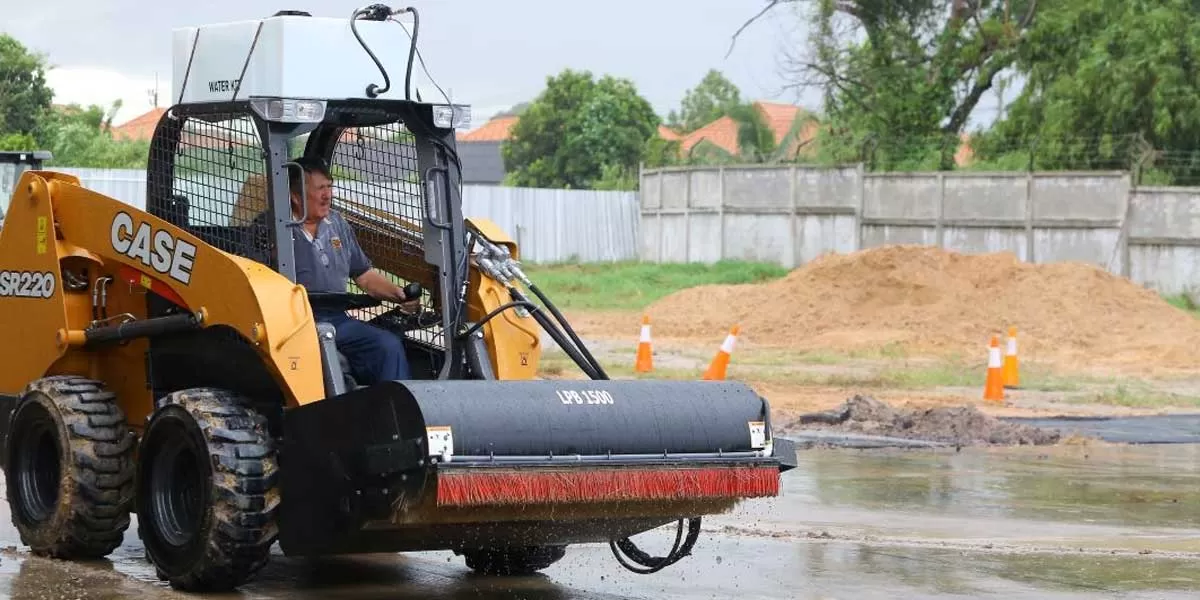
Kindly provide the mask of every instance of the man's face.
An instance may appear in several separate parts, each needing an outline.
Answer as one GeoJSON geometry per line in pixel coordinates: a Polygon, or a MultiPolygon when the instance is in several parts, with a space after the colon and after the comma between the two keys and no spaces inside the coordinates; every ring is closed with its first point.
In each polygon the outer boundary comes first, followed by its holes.
{"type": "MultiPolygon", "coordinates": [[[[305,180],[307,212],[307,221],[316,222],[328,216],[331,205],[332,195],[332,180],[318,172],[305,173],[305,180]]],[[[293,202],[296,203],[296,199],[293,195],[293,202]]]]}

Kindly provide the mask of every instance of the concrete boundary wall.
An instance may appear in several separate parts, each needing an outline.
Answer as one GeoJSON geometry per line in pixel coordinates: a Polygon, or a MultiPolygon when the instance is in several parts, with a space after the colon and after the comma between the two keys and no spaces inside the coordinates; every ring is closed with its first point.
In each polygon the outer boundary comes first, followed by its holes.
{"type": "Polygon", "coordinates": [[[763,260],[793,269],[826,252],[845,253],[881,245],[912,244],[935,246],[965,253],[1009,251],[1025,262],[1077,261],[1090,263],[1168,295],[1200,289],[1200,188],[1133,187],[1130,173],[1119,171],[1083,172],[937,172],[866,174],[860,167],[755,166],[649,169],[641,174],[641,259],[659,262],[711,262],[721,259],[763,260]]]}

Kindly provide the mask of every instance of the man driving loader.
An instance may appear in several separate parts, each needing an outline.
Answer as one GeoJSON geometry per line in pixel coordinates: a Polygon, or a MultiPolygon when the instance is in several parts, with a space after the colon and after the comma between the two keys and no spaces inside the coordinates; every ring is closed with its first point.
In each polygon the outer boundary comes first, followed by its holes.
{"type": "MultiPolygon", "coordinates": [[[[419,308],[419,299],[406,297],[405,291],[374,268],[345,219],[331,208],[332,194],[332,176],[326,162],[320,158],[302,157],[294,160],[303,170],[306,197],[302,206],[300,172],[289,170],[292,212],[295,220],[303,219],[302,235],[292,234],[295,253],[297,282],[312,292],[345,293],[347,281],[352,280],[371,297],[381,300],[397,302],[409,310],[419,308]]],[[[410,379],[410,369],[402,342],[392,333],[349,316],[343,311],[320,310],[314,307],[315,319],[335,326],[337,348],[350,361],[351,373],[359,384],[368,385],[382,381],[410,379]]]]}

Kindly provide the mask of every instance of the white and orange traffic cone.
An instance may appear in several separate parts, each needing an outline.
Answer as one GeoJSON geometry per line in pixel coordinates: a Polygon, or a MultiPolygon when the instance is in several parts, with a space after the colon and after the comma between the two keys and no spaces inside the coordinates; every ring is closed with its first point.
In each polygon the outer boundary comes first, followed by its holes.
{"type": "Polygon", "coordinates": [[[737,336],[739,332],[739,326],[735,325],[722,343],[717,353],[703,376],[703,380],[725,380],[727,368],[736,343],[737,336]]]}
{"type": "Polygon", "coordinates": [[[1016,327],[1009,327],[1006,349],[1003,361],[1004,387],[1008,389],[1018,389],[1020,384],[1018,354],[1016,334],[1016,327]]]}
{"type": "Polygon", "coordinates": [[[635,366],[635,371],[641,373],[646,373],[653,370],[652,348],[650,319],[648,315],[644,315],[642,322],[639,342],[637,350],[635,366]]]}
{"type": "Polygon", "coordinates": [[[987,372],[983,397],[984,401],[1002,402],[1004,398],[1004,377],[998,336],[993,335],[989,347],[987,372]]]}

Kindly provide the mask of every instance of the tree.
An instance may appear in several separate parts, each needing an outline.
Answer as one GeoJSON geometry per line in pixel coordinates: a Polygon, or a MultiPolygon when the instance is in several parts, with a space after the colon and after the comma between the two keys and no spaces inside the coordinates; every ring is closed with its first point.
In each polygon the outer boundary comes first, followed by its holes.
{"type": "Polygon", "coordinates": [[[1029,44],[1028,34],[1039,5],[1038,0],[767,0],[761,10],[734,33],[734,39],[762,15],[784,4],[811,9],[812,32],[807,53],[788,54],[795,88],[815,86],[823,90],[827,123],[819,143],[829,159],[858,160],[864,146],[869,143],[883,167],[907,163],[950,168],[960,135],[983,95],[1029,44]]]}
{"type": "Polygon", "coordinates": [[[521,116],[528,107],[530,102],[521,102],[505,110],[494,115],[493,118],[516,116],[521,116]]]}
{"type": "Polygon", "coordinates": [[[502,154],[509,176],[505,179],[510,185],[559,188],[591,188],[599,185],[629,189],[636,173],[639,162],[644,158],[649,140],[655,135],[660,121],[649,102],[639,95],[633,83],[629,80],[606,76],[596,80],[590,72],[567,69],[556,76],[549,77],[544,91],[528,106],[502,146],[502,154]]]}
{"type": "Polygon", "coordinates": [[[683,133],[689,133],[727,114],[741,103],[739,89],[720,72],[711,68],[698,85],[687,91],[681,102],[680,112],[670,111],[667,120],[668,126],[683,133]]]}
{"type": "Polygon", "coordinates": [[[51,164],[78,167],[107,168],[145,168],[149,151],[149,141],[117,140],[112,136],[112,121],[121,104],[119,100],[107,109],[94,105],[84,108],[77,105],[71,105],[55,109],[45,123],[40,145],[52,153],[51,164]]]}
{"type": "Polygon", "coordinates": [[[1177,175],[1196,180],[1200,166],[1193,161],[1200,134],[1200,14],[1192,0],[1162,0],[1151,3],[1126,0],[1067,0],[1042,8],[1036,27],[1031,30],[1015,66],[1026,82],[1021,92],[1009,106],[1006,115],[974,143],[978,159],[998,161],[1008,157],[1034,168],[1127,168],[1138,158],[1142,143],[1159,151],[1160,160],[1177,175]]]}
{"type": "Polygon", "coordinates": [[[146,164],[149,148],[148,143],[113,139],[111,131],[112,120],[120,105],[119,101],[108,109],[98,106],[81,107],[77,105],[53,107],[53,93],[46,82],[47,64],[44,57],[32,53],[12,37],[0,34],[0,151],[50,150],[52,157],[47,166],[61,165],[79,167],[122,168],[141,168],[146,164]]]}
{"type": "Polygon", "coordinates": [[[0,137],[15,135],[33,136],[39,133],[39,127],[50,109],[52,101],[52,91],[46,83],[45,72],[47,67],[44,57],[31,53],[13,37],[0,33],[0,137]]]}

